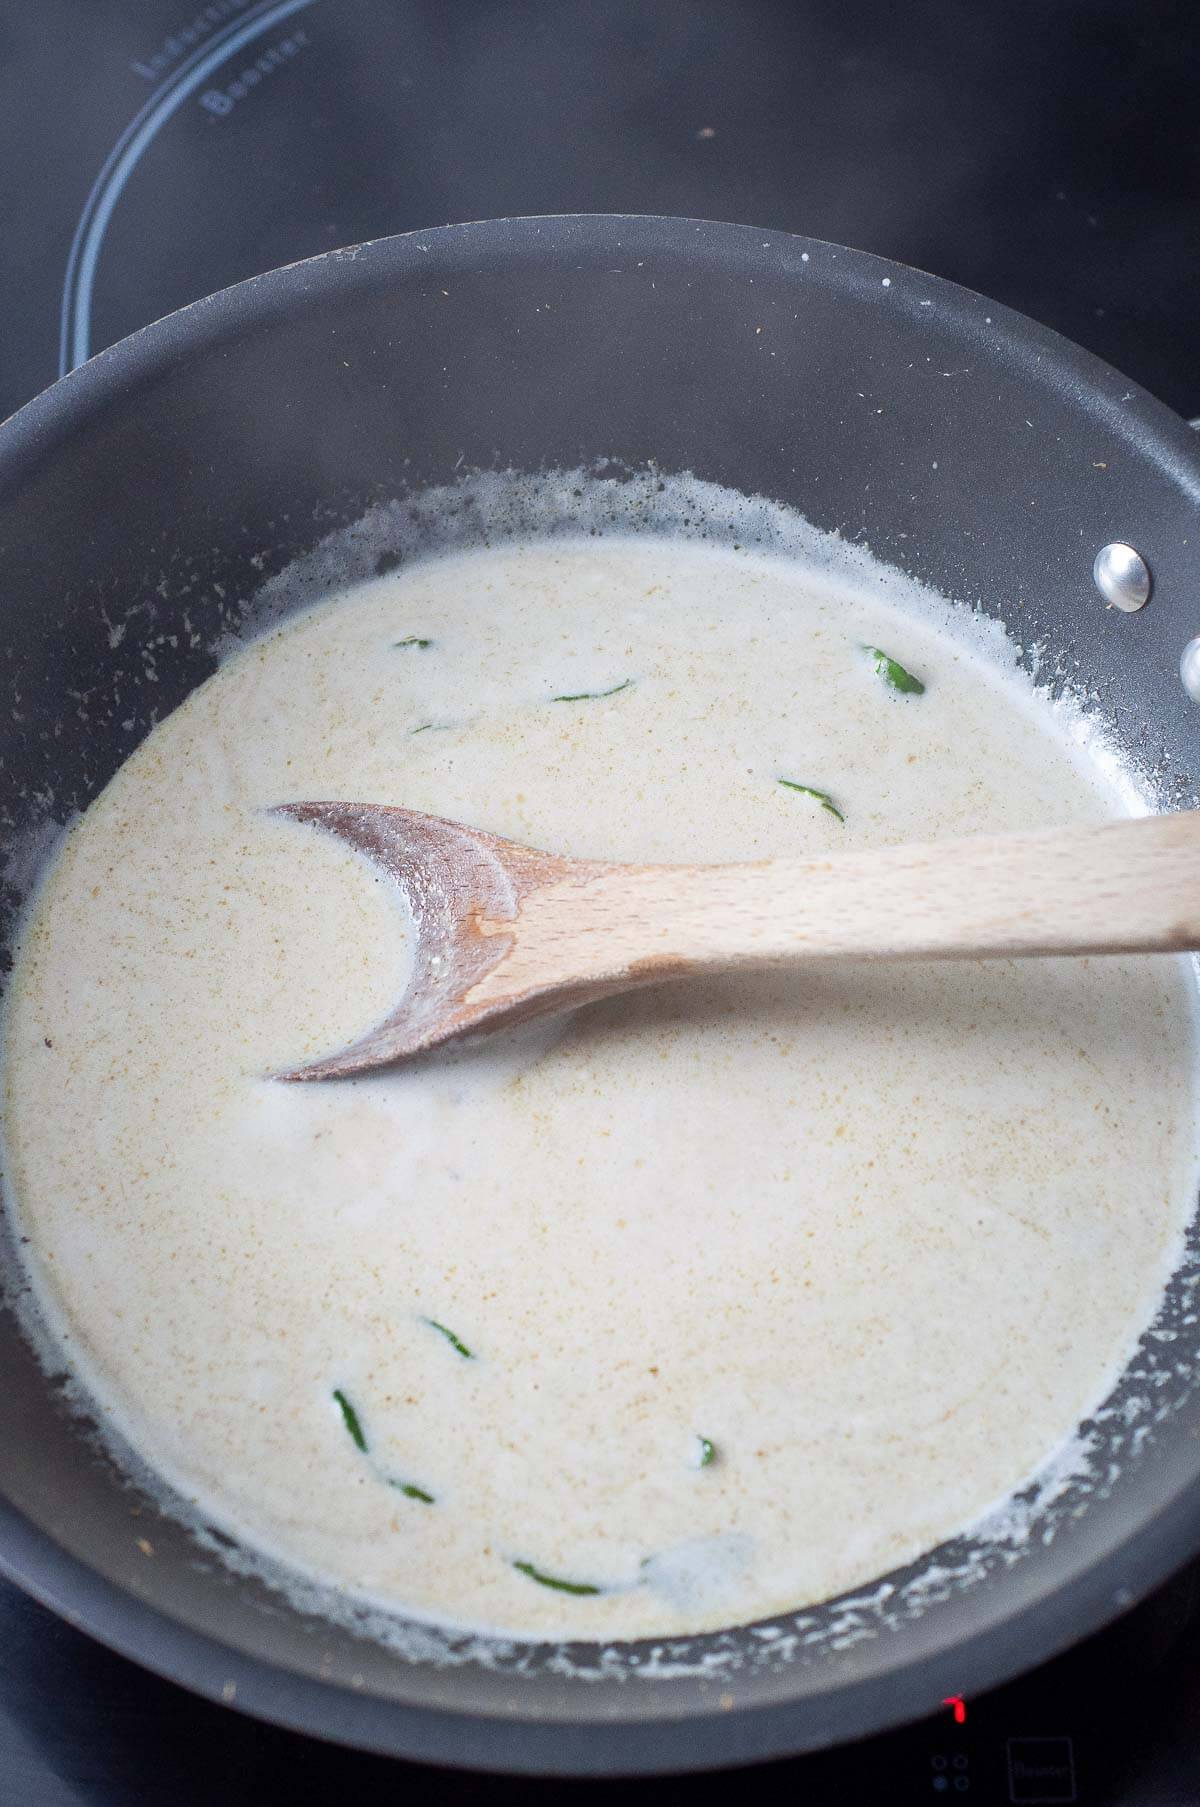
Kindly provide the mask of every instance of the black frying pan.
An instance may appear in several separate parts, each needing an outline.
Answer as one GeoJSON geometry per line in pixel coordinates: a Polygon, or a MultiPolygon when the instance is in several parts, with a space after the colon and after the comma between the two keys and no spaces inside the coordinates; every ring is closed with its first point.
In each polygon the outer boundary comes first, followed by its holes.
{"type": "MultiPolygon", "coordinates": [[[[266,578],[373,503],[495,463],[531,470],[612,459],[616,475],[654,463],[781,500],[945,591],[1002,617],[1024,645],[1043,642],[1042,681],[1082,676],[1124,746],[1157,779],[1163,806],[1191,800],[1199,718],[1178,680],[1180,651],[1200,626],[1200,457],[1184,424],[1114,372],[1044,329],[956,287],[860,253],[763,231],[673,220],[573,217],[467,225],[397,238],[279,270],[194,305],[101,354],[0,427],[0,577],[4,834],[9,841],[50,798],[57,818],[86,805],[153,722],[213,670],[210,653],[161,641],[185,608],[206,647],[266,578]],[[1153,570],[1153,600],[1138,614],[1106,609],[1092,582],[1093,555],[1111,540],[1132,542],[1153,570]],[[137,635],[154,644],[157,682],[130,683],[137,635]],[[118,657],[107,625],[144,597],[118,657]],[[89,693],[84,723],[71,693],[89,693]]],[[[581,1774],[682,1769],[743,1761],[853,1738],[933,1710],[946,1695],[980,1692],[1103,1624],[1200,1548],[1200,1329],[1190,1308],[1200,1257],[1196,1239],[1158,1325],[1095,1425],[1092,1479],[1068,1484],[1027,1544],[999,1549],[955,1580],[970,1551],[960,1542],[850,1602],[832,1602],[773,1639],[748,1628],[654,1648],[572,1652],[596,1677],[573,1679],[552,1652],[530,1647],[489,1669],[459,1647],[453,1663],[411,1662],[290,1607],[259,1582],[237,1579],[151,1506],[132,1518],[134,1493],[31,1355],[7,1299],[0,1313],[0,1568],[110,1645],[199,1691],[295,1727],[389,1753],[496,1768],[581,1774]]],[[[8,929],[19,897],[6,887],[8,929]]]]}

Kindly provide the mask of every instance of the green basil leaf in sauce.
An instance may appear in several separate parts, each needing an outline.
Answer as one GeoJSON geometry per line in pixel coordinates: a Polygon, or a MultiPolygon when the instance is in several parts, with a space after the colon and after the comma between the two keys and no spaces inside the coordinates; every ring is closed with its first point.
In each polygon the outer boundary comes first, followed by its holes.
{"type": "Polygon", "coordinates": [[[410,648],[421,649],[428,649],[433,645],[432,639],[411,635],[403,639],[393,643],[393,649],[398,650],[410,648]]]}
{"type": "Polygon", "coordinates": [[[923,681],[907,670],[894,659],[879,648],[867,645],[864,649],[872,660],[876,672],[890,687],[903,694],[922,695],[926,687],[923,681]]]}
{"type": "Polygon", "coordinates": [[[443,1324],[426,1316],[422,1321],[440,1334],[463,1359],[474,1359],[473,1353],[452,1330],[443,1324]]]}
{"type": "Polygon", "coordinates": [[[696,1434],[699,1447],[699,1456],[697,1464],[698,1468],[704,1468],[715,1463],[717,1452],[715,1446],[711,1440],[700,1434],[696,1434]]]}
{"type": "Polygon", "coordinates": [[[823,809],[832,814],[841,824],[845,822],[844,815],[834,802],[830,794],[814,787],[781,777],[778,782],[782,787],[811,797],[818,801],[823,809]]]}
{"type": "Polygon", "coordinates": [[[435,1496],[415,1484],[396,1481],[391,1481],[389,1484],[402,1493],[405,1497],[430,1504],[436,1503],[435,1496]]]}
{"type": "Polygon", "coordinates": [[[545,1587],[575,1596],[597,1596],[606,1590],[595,1584],[573,1581],[548,1574],[527,1561],[515,1561],[511,1564],[516,1570],[539,1584],[545,1587]]]}
{"type": "Polygon", "coordinates": [[[368,1445],[356,1410],[342,1389],[334,1389],[332,1396],[339,1407],[346,1430],[358,1449],[365,1454],[368,1449],[368,1445]]]}
{"type": "Polygon", "coordinates": [[[631,677],[608,689],[597,692],[571,693],[554,696],[551,700],[557,703],[573,703],[586,700],[598,700],[613,696],[631,687],[634,681],[631,677]]]}

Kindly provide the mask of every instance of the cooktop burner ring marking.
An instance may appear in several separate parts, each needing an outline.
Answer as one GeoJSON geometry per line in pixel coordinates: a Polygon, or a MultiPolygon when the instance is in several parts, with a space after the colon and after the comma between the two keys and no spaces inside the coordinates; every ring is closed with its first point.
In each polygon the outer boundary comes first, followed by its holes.
{"type": "Polygon", "coordinates": [[[121,133],[101,168],[85,201],[68,255],[60,313],[59,377],[68,373],[90,357],[91,312],[96,269],[109,220],[131,174],[161,128],[214,70],[240,49],[288,17],[314,4],[316,0],[261,0],[258,8],[236,19],[192,53],[148,99],[121,133]]]}

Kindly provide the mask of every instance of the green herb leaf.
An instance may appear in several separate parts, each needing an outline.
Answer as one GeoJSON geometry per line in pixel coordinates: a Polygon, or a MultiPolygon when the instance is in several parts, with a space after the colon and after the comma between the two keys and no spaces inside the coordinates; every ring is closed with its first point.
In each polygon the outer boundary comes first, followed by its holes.
{"type": "Polygon", "coordinates": [[[922,681],[879,648],[867,645],[863,648],[871,658],[876,672],[887,684],[900,693],[918,695],[924,694],[926,686],[922,681]]]}
{"type": "Polygon", "coordinates": [[[428,649],[434,643],[431,639],[412,635],[393,643],[393,649],[397,650],[409,648],[428,649]]]}
{"type": "Polygon", "coordinates": [[[839,822],[844,824],[845,818],[842,812],[834,803],[830,794],[816,788],[785,778],[779,778],[778,783],[785,788],[807,795],[817,800],[824,809],[836,817],[839,822]]]}
{"type": "Polygon", "coordinates": [[[367,1453],[368,1445],[357,1412],[342,1389],[334,1389],[332,1396],[340,1409],[345,1427],[354,1443],[361,1452],[367,1453]]]}
{"type": "MultiPolygon", "coordinates": [[[[368,1444],[357,1411],[343,1390],[334,1388],[332,1396],[339,1407],[346,1430],[360,1452],[368,1454],[368,1444]]],[[[378,1476],[407,1497],[430,1504],[435,1503],[435,1497],[424,1489],[414,1484],[391,1479],[385,1476],[378,1476]]]]}
{"type": "Polygon", "coordinates": [[[572,1581],[551,1575],[539,1569],[532,1563],[524,1561],[515,1561],[511,1564],[517,1571],[545,1587],[575,1596],[596,1596],[605,1591],[599,1585],[572,1581]]]}
{"type": "Polygon", "coordinates": [[[597,700],[613,696],[631,687],[634,681],[631,677],[609,689],[598,692],[573,693],[554,696],[551,701],[561,703],[573,703],[585,700],[597,700]]]}
{"type": "Polygon", "coordinates": [[[402,1493],[405,1497],[430,1504],[436,1503],[434,1496],[417,1485],[393,1480],[388,1483],[402,1493]]]}
{"type": "Polygon", "coordinates": [[[697,1438],[699,1446],[699,1459],[697,1464],[698,1468],[704,1468],[714,1463],[717,1455],[716,1449],[712,1441],[703,1435],[697,1434],[697,1438]]]}
{"type": "Polygon", "coordinates": [[[441,1335],[459,1355],[465,1359],[474,1359],[473,1352],[459,1339],[455,1333],[443,1324],[426,1316],[423,1321],[441,1335]]]}

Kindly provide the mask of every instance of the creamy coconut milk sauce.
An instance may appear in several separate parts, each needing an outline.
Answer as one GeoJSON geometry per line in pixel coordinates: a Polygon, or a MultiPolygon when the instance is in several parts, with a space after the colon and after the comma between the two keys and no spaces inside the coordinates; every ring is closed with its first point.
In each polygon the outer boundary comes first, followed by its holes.
{"type": "Polygon", "coordinates": [[[83,1379],[146,1458],[218,1524],[298,1570],[433,1620],[513,1633],[605,1639],[705,1629],[820,1599],[907,1560],[968,1524],[1022,1481],[1100,1400],[1154,1309],[1193,1198],[1189,969],[1180,961],[1121,960],[856,968],[682,985],[615,1001],[519,1038],[360,1082],[287,1087],[262,1075],[348,1041],[386,1010],[405,981],[405,914],[385,881],[331,839],[264,813],[286,799],[357,798],[433,811],[564,853],[621,860],[737,860],[1097,819],[1130,806],[1021,678],[966,635],[783,561],[647,538],[532,543],[432,560],[362,587],[290,621],[238,654],[148,738],[68,836],[25,926],[7,1027],[6,1126],[12,1182],[35,1284],[83,1379]]]}

